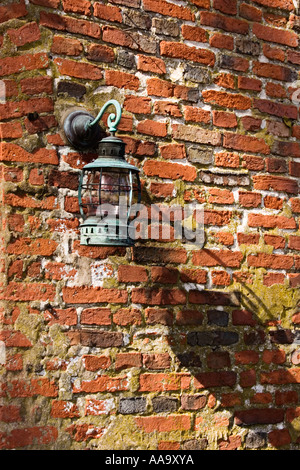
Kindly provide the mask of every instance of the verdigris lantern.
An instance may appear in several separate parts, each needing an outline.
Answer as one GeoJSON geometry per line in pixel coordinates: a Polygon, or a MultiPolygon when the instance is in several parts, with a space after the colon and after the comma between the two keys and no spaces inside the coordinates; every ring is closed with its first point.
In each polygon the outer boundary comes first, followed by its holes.
{"type": "Polygon", "coordinates": [[[96,118],[85,111],[74,111],[66,119],[64,123],[65,134],[71,145],[80,150],[84,150],[95,147],[98,143],[98,157],[92,162],[85,165],[82,169],[80,177],[78,195],[80,211],[83,221],[80,227],[80,244],[85,245],[122,246],[134,246],[134,240],[129,235],[129,226],[132,203],[139,203],[141,199],[141,187],[138,168],[128,163],[125,158],[125,144],[122,139],[115,136],[122,113],[121,105],[115,100],[110,100],[104,105],[96,118]],[[116,108],[116,112],[109,115],[107,120],[110,136],[101,139],[101,129],[98,124],[106,109],[112,105],[116,108]]]}

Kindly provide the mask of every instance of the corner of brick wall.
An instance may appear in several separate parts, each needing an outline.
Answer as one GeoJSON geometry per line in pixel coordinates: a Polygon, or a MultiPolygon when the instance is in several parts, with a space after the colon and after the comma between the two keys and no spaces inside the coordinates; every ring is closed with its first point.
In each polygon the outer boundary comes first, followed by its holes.
{"type": "Polygon", "coordinates": [[[299,45],[300,15],[293,0],[187,0],[182,2],[161,0],[3,0],[0,6],[0,80],[6,91],[6,103],[0,102],[1,172],[1,360],[0,449],[150,449],[154,450],[235,449],[299,449],[299,326],[300,244],[299,221],[300,127],[298,93],[300,58],[299,45]],[[143,203],[164,206],[197,202],[204,205],[205,246],[192,250],[172,238],[139,240],[134,248],[83,247],[79,244],[78,178],[81,167],[96,156],[94,152],[81,153],[67,145],[61,129],[64,116],[71,108],[80,106],[95,114],[112,97],[124,106],[118,133],[126,143],[127,158],[140,168],[143,185],[143,203]]]}

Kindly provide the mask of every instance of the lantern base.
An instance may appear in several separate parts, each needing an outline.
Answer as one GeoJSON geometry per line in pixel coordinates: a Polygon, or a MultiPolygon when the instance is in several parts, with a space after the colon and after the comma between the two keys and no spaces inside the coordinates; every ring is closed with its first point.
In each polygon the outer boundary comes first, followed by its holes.
{"type": "Polygon", "coordinates": [[[88,220],[81,225],[80,226],[80,245],[97,246],[115,246],[130,247],[134,246],[134,240],[128,237],[128,226],[125,224],[121,224],[118,220],[110,223],[102,224],[90,222],[88,220]]]}

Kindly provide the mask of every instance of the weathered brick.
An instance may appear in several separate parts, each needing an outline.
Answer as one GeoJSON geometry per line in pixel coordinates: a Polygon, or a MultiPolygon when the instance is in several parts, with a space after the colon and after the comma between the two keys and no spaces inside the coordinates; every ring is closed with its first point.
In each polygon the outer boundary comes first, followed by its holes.
{"type": "Polygon", "coordinates": [[[206,49],[199,49],[195,47],[180,43],[163,41],[160,44],[160,49],[161,55],[173,58],[184,59],[189,60],[193,62],[204,64],[212,67],[215,63],[215,55],[213,52],[206,49]]]}

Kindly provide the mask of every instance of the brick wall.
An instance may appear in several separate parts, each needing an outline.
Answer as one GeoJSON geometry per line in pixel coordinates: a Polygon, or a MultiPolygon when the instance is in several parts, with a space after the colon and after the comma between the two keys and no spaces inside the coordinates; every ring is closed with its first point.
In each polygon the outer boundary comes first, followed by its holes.
{"type": "Polygon", "coordinates": [[[0,78],[6,89],[6,103],[0,103],[1,167],[1,344],[5,346],[5,358],[1,362],[0,448],[8,449],[299,449],[299,288],[300,244],[299,217],[300,127],[297,94],[300,59],[299,44],[300,18],[294,0],[114,0],[101,2],[94,0],[3,0],[0,7],[0,78]],[[81,153],[67,145],[61,129],[65,112],[78,105],[96,115],[105,101],[115,98],[124,106],[118,133],[125,141],[128,159],[142,170],[143,204],[182,205],[195,201],[204,205],[205,244],[193,251],[176,239],[139,240],[134,248],[82,247],[79,242],[78,175],[83,165],[96,157],[93,151],[81,153]]]}

